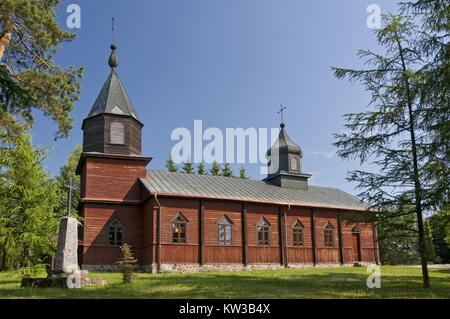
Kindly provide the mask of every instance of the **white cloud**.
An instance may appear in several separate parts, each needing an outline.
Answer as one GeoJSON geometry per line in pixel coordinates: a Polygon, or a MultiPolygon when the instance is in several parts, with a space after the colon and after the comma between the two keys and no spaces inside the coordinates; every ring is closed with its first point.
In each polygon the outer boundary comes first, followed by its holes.
{"type": "Polygon", "coordinates": [[[305,157],[308,158],[314,158],[321,157],[327,159],[332,159],[335,155],[336,154],[332,151],[328,151],[322,150],[320,151],[315,150],[311,151],[305,152],[305,157]]]}

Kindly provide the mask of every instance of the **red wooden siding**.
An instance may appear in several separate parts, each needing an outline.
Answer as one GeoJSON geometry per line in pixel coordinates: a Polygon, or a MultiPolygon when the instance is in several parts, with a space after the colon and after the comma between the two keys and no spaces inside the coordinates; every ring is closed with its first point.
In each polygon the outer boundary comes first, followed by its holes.
{"type": "Polygon", "coordinates": [[[86,160],[86,174],[85,197],[86,199],[118,200],[135,201],[140,202],[142,198],[142,186],[138,179],[146,176],[145,161],[137,161],[121,159],[97,158],[88,157],[86,160]],[[120,170],[117,169],[117,165],[121,166],[120,170]]]}

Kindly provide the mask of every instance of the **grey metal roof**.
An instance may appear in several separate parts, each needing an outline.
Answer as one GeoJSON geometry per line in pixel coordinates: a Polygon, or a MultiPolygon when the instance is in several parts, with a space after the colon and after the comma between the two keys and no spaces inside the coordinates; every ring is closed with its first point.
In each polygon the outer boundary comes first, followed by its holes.
{"type": "Polygon", "coordinates": [[[307,190],[300,190],[280,187],[269,184],[267,182],[228,177],[166,172],[167,171],[148,171],[147,178],[141,178],[141,181],[151,194],[155,194],[163,196],[186,197],[209,199],[216,199],[284,205],[332,208],[344,210],[368,210],[367,206],[355,197],[338,189],[334,188],[314,186],[310,185],[307,190]]]}
{"type": "Polygon", "coordinates": [[[108,62],[111,68],[111,72],[104,84],[88,116],[89,117],[104,113],[126,115],[131,116],[138,120],[137,113],[130,100],[123,85],[120,80],[117,73],[116,68],[118,65],[118,59],[115,51],[116,47],[112,45],[111,47],[112,51],[108,62]]]}

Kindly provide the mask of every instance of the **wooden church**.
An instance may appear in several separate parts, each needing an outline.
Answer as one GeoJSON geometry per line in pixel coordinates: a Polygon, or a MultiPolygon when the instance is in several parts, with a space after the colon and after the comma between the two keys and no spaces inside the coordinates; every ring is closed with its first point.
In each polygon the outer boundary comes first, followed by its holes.
{"type": "Polygon", "coordinates": [[[356,198],[338,189],[309,185],[308,179],[312,176],[301,171],[302,149],[289,138],[283,122],[276,144],[268,151],[268,156],[276,154],[279,168],[260,181],[218,176],[210,176],[147,170],[151,158],[141,154],[141,133],[143,125],[117,74],[118,60],[113,44],[109,63],[111,71],[83,125],[83,151],[77,170],[81,178],[81,210],[84,223],[79,249],[80,261],[83,269],[111,271],[120,255],[120,245],[126,243],[131,245],[140,266],[150,271],[186,271],[254,269],[332,265],[348,265],[379,262],[376,228],[371,223],[352,225],[342,221],[341,215],[349,212],[363,214],[369,209],[356,198]]]}

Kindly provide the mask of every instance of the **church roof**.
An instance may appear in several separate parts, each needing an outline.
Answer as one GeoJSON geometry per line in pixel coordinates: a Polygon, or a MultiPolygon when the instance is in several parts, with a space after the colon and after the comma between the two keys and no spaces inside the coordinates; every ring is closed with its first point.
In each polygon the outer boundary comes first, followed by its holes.
{"type": "Polygon", "coordinates": [[[270,156],[272,152],[272,150],[278,148],[279,150],[279,154],[287,154],[285,153],[293,154],[297,154],[302,155],[302,152],[300,146],[291,140],[287,133],[285,129],[285,126],[282,122],[281,127],[281,129],[278,137],[273,146],[267,151],[267,155],[270,156]]]}
{"type": "Polygon", "coordinates": [[[108,63],[111,68],[111,72],[104,84],[88,116],[89,117],[104,113],[124,115],[133,116],[137,121],[138,119],[137,113],[128,96],[125,89],[120,80],[116,69],[118,65],[118,58],[115,52],[116,48],[113,44],[111,47],[112,51],[108,63]]]}
{"type": "Polygon", "coordinates": [[[300,190],[275,186],[263,181],[259,181],[228,177],[166,172],[167,171],[149,171],[146,178],[142,178],[141,181],[147,190],[152,194],[163,196],[185,197],[194,198],[228,200],[283,205],[330,208],[346,210],[355,210],[364,211],[369,208],[357,198],[341,190],[334,188],[315,186],[309,185],[307,190],[300,190]]]}

